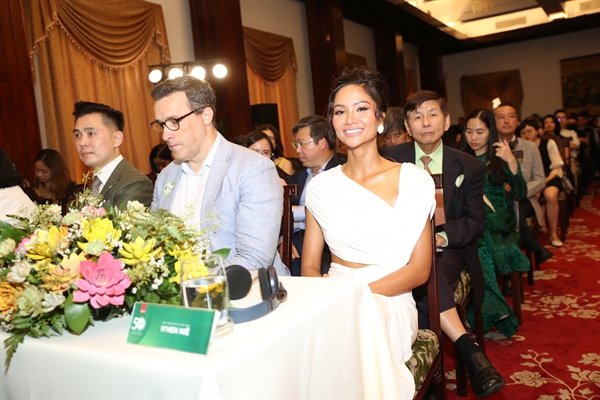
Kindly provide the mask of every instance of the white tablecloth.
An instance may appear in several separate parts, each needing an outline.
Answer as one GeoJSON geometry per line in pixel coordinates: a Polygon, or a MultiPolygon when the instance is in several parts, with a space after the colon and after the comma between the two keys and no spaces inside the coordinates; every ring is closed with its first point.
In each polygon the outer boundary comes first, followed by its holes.
{"type": "MultiPolygon", "coordinates": [[[[391,360],[370,291],[366,285],[355,280],[314,278],[282,277],[282,281],[288,291],[288,299],[269,315],[248,323],[236,324],[232,333],[212,344],[208,356],[171,350],[128,344],[126,340],[130,317],[97,324],[79,336],[67,334],[49,339],[26,339],[14,355],[10,367],[0,380],[1,399],[143,399],[300,398],[394,398],[398,394],[391,360]]],[[[6,356],[2,349],[2,366],[6,356]]],[[[2,332],[1,341],[8,336],[2,332]]]]}

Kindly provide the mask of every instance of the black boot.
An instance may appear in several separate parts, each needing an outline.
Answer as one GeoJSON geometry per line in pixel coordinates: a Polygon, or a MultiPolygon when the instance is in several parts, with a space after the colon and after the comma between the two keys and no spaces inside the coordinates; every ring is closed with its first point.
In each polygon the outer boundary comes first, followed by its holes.
{"type": "Polygon", "coordinates": [[[496,393],[504,387],[506,383],[504,379],[494,368],[491,362],[485,354],[481,351],[473,354],[467,362],[467,370],[470,378],[472,389],[477,398],[484,398],[496,393]]]}
{"type": "Polygon", "coordinates": [[[534,253],[535,259],[539,265],[540,264],[548,260],[553,257],[554,254],[544,247],[541,246],[541,247],[536,250],[535,251],[534,253]]]}

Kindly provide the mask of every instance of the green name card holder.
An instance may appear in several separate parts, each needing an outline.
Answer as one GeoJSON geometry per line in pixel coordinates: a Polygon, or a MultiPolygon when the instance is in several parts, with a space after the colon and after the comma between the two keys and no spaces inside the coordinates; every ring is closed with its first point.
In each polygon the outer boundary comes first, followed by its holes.
{"type": "Polygon", "coordinates": [[[129,343],[155,347],[167,348],[182,351],[206,354],[212,333],[215,327],[217,318],[214,310],[145,303],[137,303],[134,306],[127,341],[129,343]]]}

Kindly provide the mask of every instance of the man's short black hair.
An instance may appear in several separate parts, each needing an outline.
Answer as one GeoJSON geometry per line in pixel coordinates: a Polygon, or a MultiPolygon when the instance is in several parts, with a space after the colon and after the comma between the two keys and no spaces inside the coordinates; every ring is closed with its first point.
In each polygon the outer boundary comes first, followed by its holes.
{"type": "Polygon", "coordinates": [[[105,126],[114,128],[117,131],[123,131],[124,127],[124,116],[121,111],[114,109],[107,105],[84,101],[75,102],[74,111],[72,114],[76,120],[86,115],[96,113],[102,115],[102,121],[105,126]]]}
{"type": "Polygon", "coordinates": [[[328,144],[329,149],[334,150],[337,144],[335,135],[327,118],[319,115],[309,115],[299,120],[292,129],[293,136],[295,137],[299,130],[305,127],[310,127],[310,135],[315,143],[319,142],[323,138],[325,138],[328,144]]]}

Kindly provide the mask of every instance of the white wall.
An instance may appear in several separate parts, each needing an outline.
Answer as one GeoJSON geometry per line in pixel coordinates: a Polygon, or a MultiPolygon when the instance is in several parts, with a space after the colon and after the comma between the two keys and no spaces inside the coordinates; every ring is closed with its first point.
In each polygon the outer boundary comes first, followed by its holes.
{"type": "Polygon", "coordinates": [[[264,31],[291,38],[293,42],[298,66],[297,81],[297,89],[299,113],[300,118],[314,113],[314,108],[311,71],[305,6],[303,2],[296,0],[240,0],[241,13],[243,26],[264,31]]]}
{"type": "Polygon", "coordinates": [[[152,3],[161,4],[166,25],[171,61],[172,63],[191,61],[195,60],[192,35],[191,20],[189,6],[189,0],[145,0],[152,3]]]}
{"type": "Polygon", "coordinates": [[[374,34],[372,29],[347,19],[343,19],[344,43],[346,52],[349,53],[362,56],[366,58],[368,67],[371,69],[376,69],[376,59],[374,43],[374,34]]]}
{"type": "Polygon", "coordinates": [[[460,76],[465,75],[471,75],[515,69],[519,69],[524,93],[523,103],[521,112],[522,116],[527,116],[533,113],[544,115],[562,107],[562,96],[560,70],[560,60],[575,57],[600,53],[600,27],[587,30],[512,44],[444,56],[443,61],[448,99],[449,110],[453,123],[457,123],[457,118],[463,114],[460,92],[460,76]]]}

